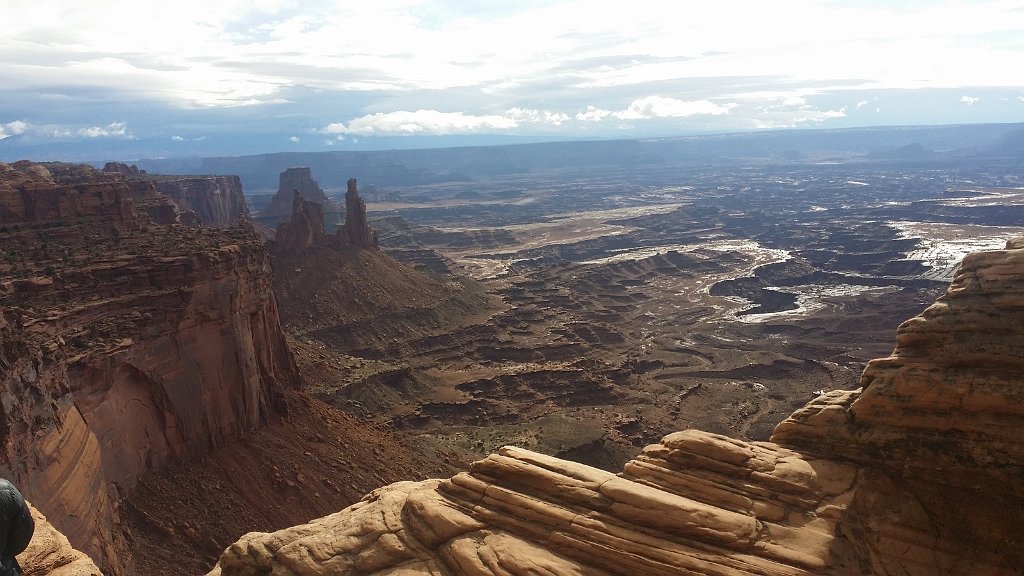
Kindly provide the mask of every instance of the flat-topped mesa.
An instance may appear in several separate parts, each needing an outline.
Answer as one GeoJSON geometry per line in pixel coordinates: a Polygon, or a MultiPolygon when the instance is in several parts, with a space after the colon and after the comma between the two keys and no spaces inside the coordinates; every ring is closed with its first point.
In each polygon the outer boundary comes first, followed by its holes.
{"type": "Polygon", "coordinates": [[[22,164],[16,168],[0,166],[0,255],[0,423],[0,476],[10,478],[77,548],[89,554],[109,575],[128,576],[134,571],[120,503],[142,475],[243,436],[286,413],[284,392],[299,385],[297,369],[280,324],[265,244],[248,228],[217,229],[155,224],[132,206],[132,185],[152,183],[125,180],[123,174],[105,174],[86,166],[22,164]]]}
{"type": "Polygon", "coordinates": [[[947,293],[929,308],[900,327],[893,355],[868,363],[858,390],[829,392],[811,402],[777,427],[770,442],[747,442],[696,430],[679,431],[648,447],[617,474],[508,446],[450,479],[397,484],[377,490],[342,512],[272,534],[250,533],[227,549],[210,576],[346,574],[611,574],[808,576],[812,575],[1011,576],[1024,573],[1024,275],[1024,240],[1013,240],[1004,249],[966,256],[947,293]]]}
{"type": "Polygon", "coordinates": [[[272,250],[276,254],[288,254],[295,255],[314,247],[322,245],[328,236],[325,229],[322,206],[316,202],[304,200],[297,188],[294,192],[293,206],[289,220],[278,225],[272,250]]]}
{"type": "Polygon", "coordinates": [[[378,243],[376,235],[372,228],[367,224],[366,207],[357,190],[357,182],[355,178],[350,178],[347,183],[347,190],[345,195],[346,205],[345,223],[339,233],[352,245],[363,248],[378,248],[378,243]]]}
{"type": "Polygon", "coordinates": [[[256,219],[271,227],[275,227],[281,222],[286,221],[292,213],[294,192],[297,191],[303,199],[320,204],[329,224],[333,227],[340,218],[342,208],[329,199],[313,177],[309,167],[294,167],[287,169],[280,174],[278,190],[272,198],[270,203],[256,215],[256,219]]]}

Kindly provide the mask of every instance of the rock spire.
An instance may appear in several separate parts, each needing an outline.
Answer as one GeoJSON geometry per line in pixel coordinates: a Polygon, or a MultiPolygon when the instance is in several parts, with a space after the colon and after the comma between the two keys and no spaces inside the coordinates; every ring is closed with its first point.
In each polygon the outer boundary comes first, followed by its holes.
{"type": "Polygon", "coordinates": [[[347,190],[345,195],[346,207],[345,221],[342,231],[344,238],[352,245],[363,248],[378,248],[377,235],[367,223],[365,202],[360,198],[357,188],[357,181],[354,177],[347,181],[347,190]]]}

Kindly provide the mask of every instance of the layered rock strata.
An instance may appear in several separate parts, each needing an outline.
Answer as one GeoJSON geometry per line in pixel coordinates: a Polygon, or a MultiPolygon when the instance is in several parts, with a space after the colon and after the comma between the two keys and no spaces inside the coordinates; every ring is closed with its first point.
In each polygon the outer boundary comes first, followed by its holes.
{"type": "Polygon", "coordinates": [[[134,186],[134,197],[137,206],[143,209],[161,223],[170,223],[165,210],[148,208],[149,204],[159,204],[159,200],[151,197],[150,190],[171,201],[182,214],[180,221],[190,225],[201,225],[224,228],[233,226],[250,217],[239,176],[172,176],[147,174],[136,166],[117,162],[111,162],[104,165],[103,172],[120,174],[134,186]]]}
{"type": "Polygon", "coordinates": [[[172,200],[180,209],[194,212],[203,225],[221,228],[235,226],[242,220],[249,218],[250,214],[244,196],[241,182],[238,176],[200,176],[178,177],[162,176],[156,178],[154,182],[158,191],[172,200]]]}
{"type": "Polygon", "coordinates": [[[133,207],[133,189],[121,174],[104,174],[86,167],[64,168],[53,174],[47,167],[28,163],[0,168],[0,216],[5,225],[0,234],[0,397],[2,401],[0,475],[10,478],[76,547],[92,556],[107,573],[122,575],[134,573],[119,506],[139,475],[238,437],[285,412],[282,391],[299,386],[296,367],[280,327],[269,262],[261,240],[247,227],[214,230],[159,224],[133,207]]]}
{"type": "Polygon", "coordinates": [[[280,174],[278,190],[269,203],[257,216],[258,220],[271,227],[275,227],[280,223],[287,220],[292,215],[293,200],[296,193],[308,201],[320,204],[332,228],[340,219],[343,209],[327,197],[313,176],[309,167],[296,167],[287,169],[280,174]]]}
{"type": "Polygon", "coordinates": [[[1024,247],[1013,241],[1006,249],[966,257],[945,297],[900,327],[892,356],[869,363],[858,390],[832,392],[813,401],[777,427],[771,442],[745,442],[694,430],[672,433],[633,459],[619,475],[508,446],[450,479],[392,485],[371,493],[359,503],[336,514],[272,534],[250,533],[227,549],[210,575],[417,574],[618,574],[809,575],[814,574],[1007,575],[1024,573],[1024,442],[1024,397],[1021,376],[1024,365],[1024,247]]]}

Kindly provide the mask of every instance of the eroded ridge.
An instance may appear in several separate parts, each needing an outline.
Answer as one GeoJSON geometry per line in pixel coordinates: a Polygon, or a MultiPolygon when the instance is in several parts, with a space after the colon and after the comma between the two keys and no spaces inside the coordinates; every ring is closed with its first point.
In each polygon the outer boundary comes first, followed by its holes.
{"type": "Polygon", "coordinates": [[[1020,376],[1024,323],[1024,243],[1012,240],[1006,250],[975,254],[965,260],[947,294],[920,316],[902,324],[894,354],[867,366],[859,390],[833,392],[816,399],[780,425],[769,442],[746,442],[695,430],[674,433],[647,448],[618,474],[508,446],[451,478],[383,487],[342,512],[272,534],[250,533],[228,548],[209,576],[348,574],[772,574],[1019,574],[1024,567],[1020,543],[1024,529],[1021,424],[1024,407],[1020,376]]]}

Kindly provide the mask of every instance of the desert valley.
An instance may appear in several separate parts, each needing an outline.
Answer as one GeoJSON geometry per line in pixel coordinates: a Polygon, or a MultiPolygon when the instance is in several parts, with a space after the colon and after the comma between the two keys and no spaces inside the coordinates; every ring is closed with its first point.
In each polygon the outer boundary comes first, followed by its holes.
{"type": "Polygon", "coordinates": [[[27,574],[276,574],[1015,574],[1024,569],[1024,456],[1020,449],[1024,190],[1021,124],[799,132],[356,153],[321,153],[81,164],[24,161],[0,165],[0,375],[3,381],[3,476],[15,480],[38,513],[39,535],[22,562],[27,574]]]}

